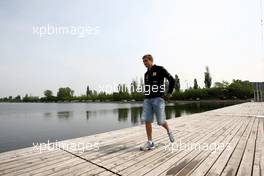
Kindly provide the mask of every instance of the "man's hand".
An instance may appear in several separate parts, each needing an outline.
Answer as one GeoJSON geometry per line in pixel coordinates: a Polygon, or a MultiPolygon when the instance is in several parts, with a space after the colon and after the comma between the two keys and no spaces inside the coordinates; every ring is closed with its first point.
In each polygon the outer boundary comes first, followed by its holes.
{"type": "Polygon", "coordinates": [[[161,97],[166,101],[168,101],[172,96],[172,94],[166,94],[161,97]]]}

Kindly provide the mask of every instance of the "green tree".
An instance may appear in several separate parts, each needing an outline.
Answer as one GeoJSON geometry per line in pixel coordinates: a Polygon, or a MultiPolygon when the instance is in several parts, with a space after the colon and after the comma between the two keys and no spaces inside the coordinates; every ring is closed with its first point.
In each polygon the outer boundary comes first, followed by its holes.
{"type": "Polygon", "coordinates": [[[24,103],[25,102],[29,101],[29,97],[27,93],[23,98],[24,103]]]}
{"type": "Polygon", "coordinates": [[[216,82],[214,83],[214,87],[219,88],[225,88],[229,86],[229,83],[225,81],[221,81],[223,82],[216,82]]]}
{"type": "Polygon", "coordinates": [[[137,87],[138,85],[137,80],[132,80],[130,90],[131,94],[132,94],[136,93],[137,87]]]}
{"type": "Polygon", "coordinates": [[[194,89],[198,89],[198,85],[196,77],[194,80],[194,86],[193,87],[194,89]]]}
{"type": "Polygon", "coordinates": [[[47,99],[52,97],[53,96],[53,92],[50,90],[45,90],[44,93],[44,95],[47,99]]]}
{"type": "Polygon", "coordinates": [[[86,91],[86,96],[91,96],[92,95],[92,91],[90,89],[88,85],[86,91]]]}
{"type": "Polygon", "coordinates": [[[64,87],[66,88],[59,88],[58,93],[57,91],[57,96],[59,100],[69,100],[73,97],[74,91],[68,87],[64,87]]]}
{"type": "Polygon", "coordinates": [[[178,91],[180,90],[180,80],[177,74],[175,76],[175,90],[178,91]]]}
{"type": "Polygon", "coordinates": [[[129,93],[128,90],[127,86],[124,84],[118,84],[118,92],[114,92],[113,95],[113,100],[116,101],[125,100],[129,100],[131,98],[129,93]]]}
{"type": "Polygon", "coordinates": [[[38,102],[39,101],[39,97],[35,96],[33,96],[26,94],[24,98],[23,96],[23,102],[38,102]]]}
{"type": "Polygon", "coordinates": [[[140,80],[140,84],[138,85],[142,88],[140,89],[142,94],[143,92],[144,94],[144,87],[145,83],[144,85],[144,80],[141,76],[140,80]]]}
{"type": "Polygon", "coordinates": [[[229,94],[230,98],[235,99],[237,98],[244,99],[252,98],[253,96],[253,88],[252,84],[248,81],[235,80],[235,78],[232,83],[227,87],[229,94]]]}
{"type": "Polygon", "coordinates": [[[206,88],[210,88],[212,83],[212,79],[209,71],[209,67],[207,65],[206,68],[206,72],[204,74],[205,78],[204,79],[205,86],[206,88]]]}
{"type": "Polygon", "coordinates": [[[16,103],[17,102],[20,102],[21,100],[21,96],[19,95],[18,94],[15,98],[16,103]]]}
{"type": "Polygon", "coordinates": [[[126,85],[124,84],[118,84],[118,92],[121,93],[128,93],[128,89],[126,85]]]}

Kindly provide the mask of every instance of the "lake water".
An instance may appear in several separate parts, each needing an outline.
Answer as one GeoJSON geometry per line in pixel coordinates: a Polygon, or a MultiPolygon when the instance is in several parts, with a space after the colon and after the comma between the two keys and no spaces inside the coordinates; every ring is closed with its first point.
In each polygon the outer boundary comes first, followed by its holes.
{"type": "MultiPolygon", "coordinates": [[[[35,143],[56,141],[90,135],[143,124],[141,120],[142,110],[142,103],[0,103],[0,152],[12,150],[26,147],[30,147],[35,143]]],[[[193,103],[180,102],[176,103],[166,103],[166,119],[176,118],[183,115],[201,112],[235,104],[234,102],[209,102],[203,103],[197,102],[193,103]]]]}

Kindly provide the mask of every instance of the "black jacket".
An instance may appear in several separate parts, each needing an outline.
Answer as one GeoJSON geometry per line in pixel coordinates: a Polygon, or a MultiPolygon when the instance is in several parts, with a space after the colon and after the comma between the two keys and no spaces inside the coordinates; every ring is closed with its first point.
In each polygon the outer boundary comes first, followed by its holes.
{"type": "Polygon", "coordinates": [[[173,77],[168,72],[164,67],[160,66],[154,64],[145,74],[144,77],[145,90],[144,92],[145,98],[161,97],[164,96],[165,90],[164,78],[166,78],[169,82],[168,90],[167,93],[170,94],[173,92],[175,81],[173,77]]]}

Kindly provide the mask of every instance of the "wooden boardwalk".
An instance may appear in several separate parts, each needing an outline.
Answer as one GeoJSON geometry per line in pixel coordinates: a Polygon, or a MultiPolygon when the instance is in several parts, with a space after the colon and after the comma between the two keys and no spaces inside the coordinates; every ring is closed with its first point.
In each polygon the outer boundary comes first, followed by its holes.
{"type": "Polygon", "coordinates": [[[139,151],[139,147],[146,141],[146,137],[144,125],[79,138],[62,141],[50,144],[51,149],[47,149],[40,152],[36,146],[29,148],[21,149],[3,153],[0,153],[0,175],[12,175],[16,176],[39,175],[102,175],[136,175],[134,176],[146,175],[150,176],[157,175],[179,175],[183,176],[188,175],[200,176],[204,175],[213,176],[218,175],[259,176],[264,175],[264,103],[250,102],[236,105],[168,120],[177,140],[171,145],[164,129],[158,126],[153,126],[153,131],[154,141],[157,145],[156,149],[149,151],[139,151]],[[83,144],[92,145],[84,150],[76,150],[76,146],[83,144]]]}

